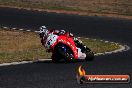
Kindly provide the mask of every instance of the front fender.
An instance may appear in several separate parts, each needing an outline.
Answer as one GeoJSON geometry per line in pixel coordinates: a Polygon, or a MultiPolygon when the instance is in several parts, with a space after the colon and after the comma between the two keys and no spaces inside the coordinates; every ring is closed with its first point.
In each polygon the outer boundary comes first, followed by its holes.
{"type": "Polygon", "coordinates": [[[57,43],[54,43],[53,47],[52,45],[53,52],[55,47],[55,46],[59,44],[63,44],[67,46],[73,51],[74,57],[76,60],[78,57],[78,50],[74,43],[72,44],[68,41],[66,40],[60,39],[55,42],[57,43]]]}

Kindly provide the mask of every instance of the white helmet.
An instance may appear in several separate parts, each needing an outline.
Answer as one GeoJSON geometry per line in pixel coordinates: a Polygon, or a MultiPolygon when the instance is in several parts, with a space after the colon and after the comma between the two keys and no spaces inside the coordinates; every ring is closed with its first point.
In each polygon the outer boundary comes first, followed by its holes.
{"type": "Polygon", "coordinates": [[[48,31],[46,27],[44,26],[42,26],[38,29],[40,29],[39,33],[44,36],[47,36],[48,35],[48,31]]]}

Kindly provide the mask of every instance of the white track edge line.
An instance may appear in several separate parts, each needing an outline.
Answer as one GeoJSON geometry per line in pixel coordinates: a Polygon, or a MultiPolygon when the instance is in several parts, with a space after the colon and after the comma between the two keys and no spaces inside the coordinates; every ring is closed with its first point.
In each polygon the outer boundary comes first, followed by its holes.
{"type": "Polygon", "coordinates": [[[51,59],[37,59],[39,60],[31,61],[25,61],[17,62],[5,63],[0,64],[0,68],[2,66],[4,66],[17,65],[24,64],[32,63],[39,62],[47,61],[51,61],[51,59]]]}

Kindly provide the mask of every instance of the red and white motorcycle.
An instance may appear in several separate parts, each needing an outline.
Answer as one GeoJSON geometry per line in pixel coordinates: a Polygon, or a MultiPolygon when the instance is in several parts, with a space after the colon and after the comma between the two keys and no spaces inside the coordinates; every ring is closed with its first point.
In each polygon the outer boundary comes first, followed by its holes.
{"type": "Polygon", "coordinates": [[[71,35],[70,37],[68,33],[67,33],[63,35],[58,35],[53,33],[53,32],[47,35],[49,36],[47,37],[44,45],[47,50],[51,50],[49,51],[52,52],[52,60],[53,62],[57,62],[61,60],[64,60],[68,62],[78,60],[83,60],[90,61],[94,59],[94,54],[89,48],[85,46],[86,47],[82,46],[78,46],[71,35]]]}

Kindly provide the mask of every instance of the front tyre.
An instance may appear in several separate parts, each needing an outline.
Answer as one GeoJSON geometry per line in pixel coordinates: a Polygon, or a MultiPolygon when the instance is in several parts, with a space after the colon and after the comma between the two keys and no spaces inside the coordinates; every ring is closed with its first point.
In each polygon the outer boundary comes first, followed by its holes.
{"type": "Polygon", "coordinates": [[[64,61],[69,62],[73,61],[74,58],[72,50],[71,51],[70,47],[67,46],[63,44],[59,46],[58,45],[58,50],[61,56],[64,60],[64,61]]]}
{"type": "Polygon", "coordinates": [[[52,62],[56,62],[55,63],[60,61],[60,57],[56,54],[54,54],[56,53],[52,54],[52,62]]]}
{"type": "Polygon", "coordinates": [[[72,50],[67,46],[63,44],[59,43],[58,46],[57,44],[54,50],[54,53],[52,55],[52,61],[54,62],[58,62],[63,59],[65,62],[70,62],[74,60],[74,58],[72,50]]]}

